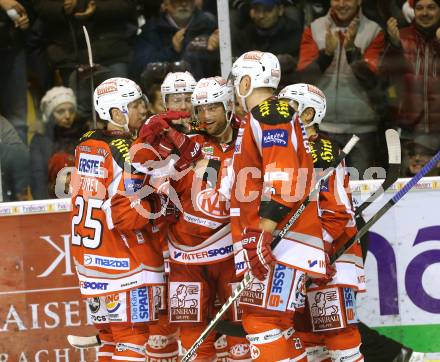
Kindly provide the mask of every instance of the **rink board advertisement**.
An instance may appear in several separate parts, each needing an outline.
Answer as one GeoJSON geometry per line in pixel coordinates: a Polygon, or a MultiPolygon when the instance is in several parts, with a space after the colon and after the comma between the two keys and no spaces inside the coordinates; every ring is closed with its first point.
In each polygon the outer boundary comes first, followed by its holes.
{"type": "Polygon", "coordinates": [[[70,200],[54,200],[46,202],[36,202],[0,204],[0,259],[0,361],[21,362],[25,361],[40,362],[68,362],[96,361],[96,350],[81,351],[69,346],[65,336],[69,334],[90,335],[96,332],[91,324],[85,303],[80,297],[78,284],[69,250],[70,236],[69,213],[65,211],[70,208],[70,200]]]}
{"type": "MultiPolygon", "coordinates": [[[[366,271],[367,293],[358,295],[359,318],[366,324],[395,339],[403,342],[418,351],[438,352],[431,357],[440,358],[440,188],[440,178],[424,178],[414,189],[401,200],[381,219],[371,229],[369,244],[369,251],[366,261],[366,271]]],[[[392,195],[404,185],[406,180],[399,180],[389,191],[374,204],[367,208],[364,214],[367,221],[392,195]]],[[[379,183],[352,183],[353,195],[357,202],[367,196],[379,183]]]]}
{"type": "MultiPolygon", "coordinates": [[[[66,334],[90,335],[95,333],[85,303],[81,300],[69,248],[70,238],[69,199],[43,202],[9,203],[0,204],[0,246],[2,262],[0,272],[0,361],[33,361],[37,362],[60,361],[90,362],[96,360],[96,350],[81,353],[69,346],[66,340],[66,334]]],[[[439,352],[430,356],[440,357],[440,190],[440,178],[426,178],[385,215],[372,229],[366,266],[368,292],[358,296],[359,318],[367,324],[419,351],[439,352]]],[[[356,203],[366,198],[381,182],[359,182],[352,184],[356,203]]],[[[366,210],[367,219],[377,210],[404,184],[404,180],[399,180],[392,189],[366,210]]]]}

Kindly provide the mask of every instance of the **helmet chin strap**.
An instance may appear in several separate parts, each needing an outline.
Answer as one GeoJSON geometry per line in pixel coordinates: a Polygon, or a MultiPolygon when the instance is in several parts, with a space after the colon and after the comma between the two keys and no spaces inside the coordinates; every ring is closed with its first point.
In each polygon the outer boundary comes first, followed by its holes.
{"type": "Polygon", "coordinates": [[[225,113],[226,119],[226,123],[224,128],[219,134],[211,135],[214,137],[220,137],[224,135],[228,129],[228,127],[230,124],[233,116],[233,112],[228,112],[230,113],[228,117],[225,113]]]}
{"type": "Polygon", "coordinates": [[[122,112],[124,116],[125,122],[124,124],[120,124],[116,122],[111,119],[108,120],[108,122],[119,128],[121,128],[122,127],[124,131],[129,132],[129,124],[128,111],[124,110],[122,110],[122,112]]]}
{"type": "Polygon", "coordinates": [[[252,82],[248,91],[245,95],[241,95],[239,87],[242,77],[240,80],[236,86],[235,84],[235,91],[240,100],[240,102],[245,112],[249,112],[249,110],[246,103],[246,98],[252,93],[253,89],[252,82]]]}

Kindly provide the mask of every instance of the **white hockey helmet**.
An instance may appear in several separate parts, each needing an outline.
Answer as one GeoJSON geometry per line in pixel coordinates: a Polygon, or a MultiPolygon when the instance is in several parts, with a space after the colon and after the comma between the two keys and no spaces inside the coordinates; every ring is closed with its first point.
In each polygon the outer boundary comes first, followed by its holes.
{"type": "Polygon", "coordinates": [[[243,108],[247,111],[245,100],[252,92],[255,88],[271,88],[276,89],[280,81],[281,75],[280,63],[277,57],[273,54],[268,52],[255,51],[251,51],[243,54],[235,61],[232,67],[231,73],[236,94],[240,98],[243,108]],[[251,85],[249,91],[245,95],[240,94],[239,87],[241,80],[246,75],[250,77],[251,81],[251,85]]]}
{"type": "Polygon", "coordinates": [[[234,106],[234,98],[233,89],[232,85],[228,84],[226,80],[219,76],[215,76],[217,77],[201,78],[197,84],[191,97],[192,104],[194,108],[195,107],[206,104],[222,103],[226,112],[233,112],[234,106]]]}
{"type": "Polygon", "coordinates": [[[112,119],[110,111],[113,107],[118,109],[126,116],[126,123],[123,127],[128,131],[128,104],[142,98],[148,101],[142,92],[140,87],[136,83],[129,79],[120,77],[110,78],[101,83],[94,91],[94,101],[95,109],[100,118],[118,126],[122,126],[115,123],[112,119]]]}
{"type": "Polygon", "coordinates": [[[287,86],[281,90],[278,96],[279,99],[287,99],[291,101],[296,101],[298,104],[298,113],[300,117],[304,110],[310,107],[315,110],[315,114],[313,120],[308,124],[304,127],[309,127],[315,124],[320,124],[326,113],[326,98],[324,94],[320,89],[313,85],[302,83],[298,83],[291,85],[287,86]]]}
{"type": "Polygon", "coordinates": [[[166,108],[166,96],[169,94],[192,93],[194,90],[197,82],[196,81],[192,74],[187,71],[183,72],[171,72],[167,74],[161,86],[161,92],[163,104],[166,108]]]}

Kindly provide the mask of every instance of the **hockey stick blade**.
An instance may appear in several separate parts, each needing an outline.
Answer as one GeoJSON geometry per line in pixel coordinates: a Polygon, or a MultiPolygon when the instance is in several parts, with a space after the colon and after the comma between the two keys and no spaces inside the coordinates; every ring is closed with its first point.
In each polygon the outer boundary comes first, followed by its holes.
{"type": "MultiPolygon", "coordinates": [[[[349,153],[359,140],[357,136],[353,135],[331,166],[325,170],[323,175],[316,183],[313,189],[291,217],[287,223],[274,239],[271,244],[271,248],[275,248],[291,227],[298,219],[306,207],[319,192],[321,183],[328,179],[334,170],[345,157],[349,153]]],[[[218,312],[192,346],[185,354],[181,361],[182,362],[188,362],[195,353],[198,348],[216,326],[225,312],[235,301],[252,281],[254,278],[248,271],[244,276],[242,280],[232,294],[222,306],[218,312]]]]}
{"type": "Polygon", "coordinates": [[[98,335],[90,336],[81,336],[69,335],[68,334],[67,339],[70,345],[76,348],[82,349],[95,347],[99,347],[101,344],[101,342],[98,335]]]}
{"type": "Polygon", "coordinates": [[[412,178],[408,181],[402,189],[395,193],[393,197],[378,211],[365,224],[358,232],[355,236],[346,243],[337,251],[331,256],[330,261],[332,264],[343,254],[375,224],[379,219],[401,199],[409,190],[417,184],[419,180],[423,177],[440,162],[440,151],[438,151],[436,155],[412,178]]]}
{"type": "Polygon", "coordinates": [[[388,129],[385,133],[386,140],[388,153],[388,163],[389,165],[385,180],[376,192],[375,192],[366,200],[355,210],[355,215],[361,215],[362,211],[366,209],[369,206],[391,186],[398,178],[400,174],[401,164],[401,147],[399,135],[397,131],[393,129],[388,129]]]}
{"type": "Polygon", "coordinates": [[[86,43],[88,55],[89,64],[90,68],[90,77],[91,99],[92,107],[91,109],[94,129],[98,128],[97,127],[96,115],[94,107],[95,103],[94,96],[94,77],[93,73],[94,69],[93,55],[91,45],[90,38],[86,27],[84,25],[83,27],[83,31],[86,43]]]}

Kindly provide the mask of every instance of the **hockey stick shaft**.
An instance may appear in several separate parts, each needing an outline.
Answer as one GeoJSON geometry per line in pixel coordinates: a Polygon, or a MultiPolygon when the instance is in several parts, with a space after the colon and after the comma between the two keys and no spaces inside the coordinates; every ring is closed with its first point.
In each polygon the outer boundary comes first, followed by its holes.
{"type": "Polygon", "coordinates": [[[361,215],[362,211],[368,207],[392,185],[398,178],[400,174],[401,162],[401,147],[400,142],[399,135],[397,131],[393,129],[388,129],[385,133],[386,140],[388,153],[388,172],[385,179],[379,189],[375,192],[356,209],[355,214],[356,216],[361,215]]]}
{"type": "Polygon", "coordinates": [[[94,73],[93,75],[94,67],[93,56],[90,39],[87,29],[84,25],[83,30],[85,38],[88,54],[89,63],[90,69],[90,77],[91,99],[91,103],[92,107],[91,109],[94,129],[98,128],[97,127],[97,124],[95,108],[94,93],[94,73]]]}
{"type": "Polygon", "coordinates": [[[417,184],[419,180],[423,177],[431,170],[440,162],[440,150],[415,176],[406,183],[404,187],[400,190],[372,217],[368,221],[358,232],[355,236],[346,243],[337,251],[330,257],[330,261],[332,264],[347,250],[373,226],[386,212],[390,209],[412,188],[417,184]]]}
{"type": "MultiPolygon", "coordinates": [[[[353,135],[336,159],[329,168],[326,169],[323,175],[315,185],[311,192],[289,220],[288,222],[274,239],[271,244],[271,248],[275,248],[292,226],[298,219],[306,207],[310,202],[319,192],[321,183],[328,179],[334,170],[352,149],[359,140],[357,136],[353,135]]],[[[245,274],[243,279],[237,287],[232,293],[232,294],[222,306],[218,312],[181,360],[181,362],[185,362],[189,361],[199,347],[215,327],[223,315],[252,281],[254,278],[251,273],[245,273],[245,274]]]]}

